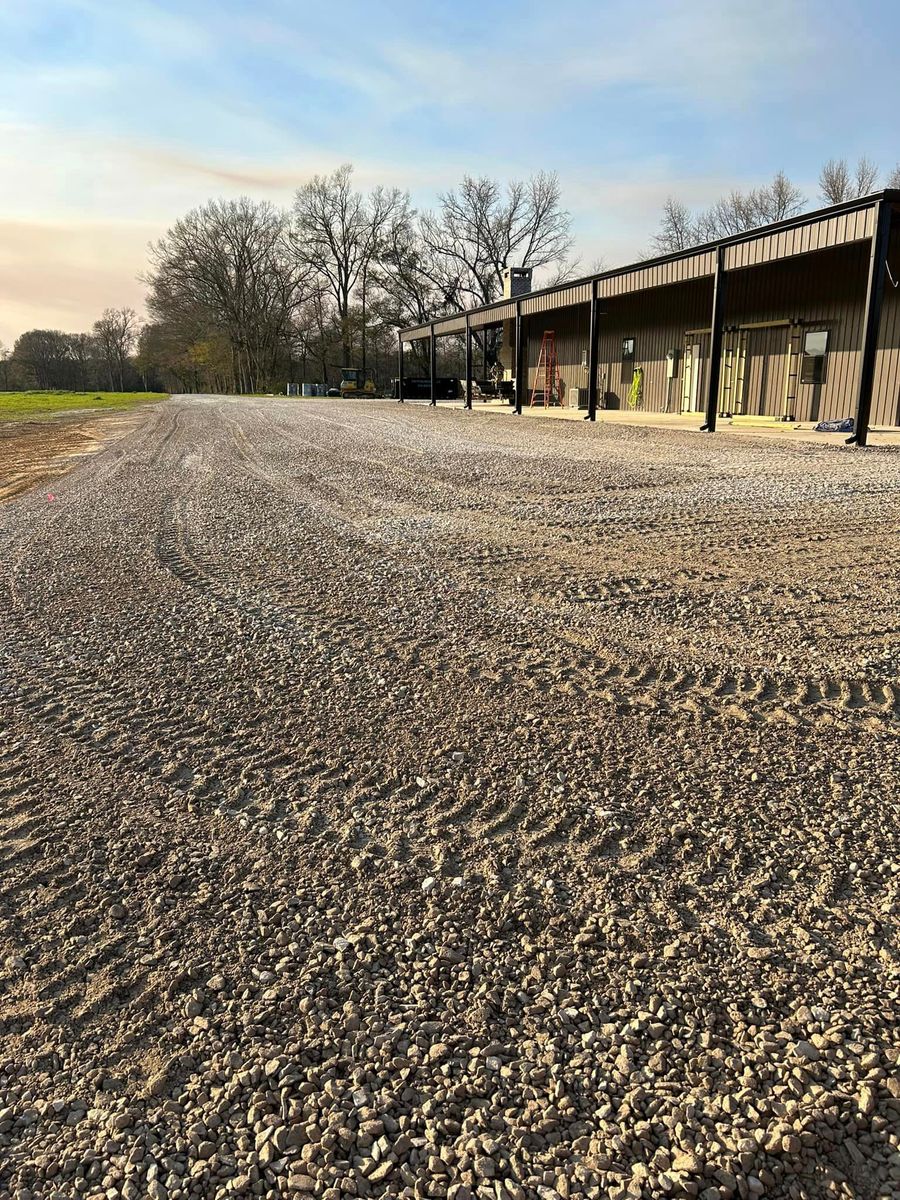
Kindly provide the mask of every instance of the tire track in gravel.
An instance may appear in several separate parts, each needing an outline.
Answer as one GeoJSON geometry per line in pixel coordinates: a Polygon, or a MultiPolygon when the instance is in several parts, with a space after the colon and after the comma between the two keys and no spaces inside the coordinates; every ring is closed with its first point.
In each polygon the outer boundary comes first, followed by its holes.
{"type": "MultiPolygon", "coordinates": [[[[427,667],[440,672],[435,699],[450,690],[469,697],[474,684],[486,705],[503,702],[510,693],[528,695],[552,709],[562,698],[598,715],[604,707],[664,714],[670,711],[750,719],[812,720],[823,710],[838,719],[868,717],[895,726],[899,696],[890,686],[839,680],[777,680],[741,672],[719,672],[651,659],[628,663],[578,647],[571,634],[555,631],[551,650],[529,639],[525,622],[515,649],[508,648],[508,631],[493,621],[484,626],[483,638],[470,638],[453,663],[434,657],[434,638],[423,632],[399,639],[388,622],[327,611],[307,581],[278,566],[219,561],[189,511],[200,486],[200,475],[193,471],[167,504],[156,537],[156,553],[163,568],[202,600],[269,638],[276,635],[325,673],[334,654],[340,651],[355,676],[363,676],[388,653],[400,677],[427,667]]],[[[266,789],[275,770],[283,791],[299,792],[324,774],[319,759],[300,767],[285,761],[271,730],[237,748],[209,722],[200,721],[200,705],[162,714],[134,700],[120,679],[110,686],[91,667],[70,656],[64,670],[48,668],[46,661],[17,662],[29,677],[19,699],[25,711],[60,735],[77,741],[119,773],[157,776],[186,802],[220,805],[233,816],[242,813],[241,802],[224,805],[224,794],[241,786],[249,794],[266,789]],[[201,760],[212,761],[218,785],[194,788],[201,760]]],[[[476,792],[433,817],[437,825],[471,829],[488,839],[503,836],[521,823],[525,811],[520,798],[509,797],[486,808],[476,792]]],[[[516,566],[528,552],[511,545],[458,555],[451,583],[461,601],[474,583],[497,586],[496,568],[516,566]]],[[[266,466],[232,412],[222,418],[244,467],[265,489],[310,504],[306,490],[266,466]]],[[[345,549],[349,529],[358,556],[370,550],[345,513],[315,502],[315,538],[320,553],[345,549]]],[[[562,835],[570,821],[550,807],[530,812],[526,835],[537,847],[562,835]]],[[[178,408],[150,460],[157,466],[190,450],[184,441],[184,413],[178,408]]],[[[429,810],[428,794],[413,788],[393,792],[410,816],[429,810]]],[[[424,562],[436,575],[444,567],[440,554],[424,554],[424,562]]],[[[390,774],[380,772],[368,786],[391,789],[390,774]]],[[[268,819],[284,820],[284,809],[267,813],[268,819]]],[[[361,775],[349,779],[350,786],[363,787],[361,775]]],[[[313,442],[306,442],[311,453],[324,452],[313,442]]]]}
{"type": "MultiPolygon", "coordinates": [[[[469,695],[473,682],[500,703],[510,693],[531,691],[551,707],[563,696],[594,712],[611,705],[618,711],[668,712],[800,724],[826,717],[838,723],[864,716],[873,729],[897,725],[898,698],[894,690],[862,681],[781,679],[742,671],[727,672],[707,667],[686,668],[657,658],[627,662],[578,648],[571,635],[556,631],[553,651],[538,652],[536,644],[505,653],[503,630],[487,630],[483,641],[472,637],[455,663],[434,662],[431,638],[423,634],[399,641],[390,625],[326,613],[318,593],[310,594],[304,580],[270,562],[260,572],[247,562],[241,567],[242,584],[233,583],[230,566],[210,560],[199,547],[187,546],[182,563],[182,579],[200,588],[211,587],[220,603],[235,608],[245,604],[246,582],[252,595],[264,594],[274,602],[278,617],[315,627],[317,637],[346,650],[348,639],[357,674],[389,647],[396,658],[399,674],[408,674],[430,661],[442,674],[444,685],[469,695]]],[[[487,809],[476,794],[433,816],[432,826],[469,828],[487,839],[502,836],[519,825],[524,811],[519,801],[499,800],[487,809]]],[[[329,521],[317,523],[315,542],[325,559],[349,538],[358,543],[358,554],[364,557],[367,547],[345,514],[336,513],[328,506],[329,521]]],[[[273,469],[264,467],[244,433],[235,436],[235,445],[253,475],[267,488],[308,502],[304,489],[279,478],[273,469]]],[[[510,564],[520,561],[525,552],[508,546],[498,555],[489,550],[477,551],[457,564],[456,584],[462,594],[473,575],[483,584],[482,562],[510,564]]],[[[537,848],[561,838],[572,822],[552,807],[531,814],[527,834],[537,848]]],[[[432,805],[427,791],[394,792],[394,802],[403,804],[408,817],[428,814],[432,805]]],[[[623,581],[622,594],[631,586],[623,581]]]]}
{"type": "MultiPolygon", "coordinates": [[[[686,667],[657,657],[638,655],[643,667],[637,674],[614,653],[569,659],[566,667],[584,696],[602,701],[609,696],[608,683],[628,687],[630,695],[613,697],[613,702],[658,705],[663,697],[711,715],[724,709],[742,721],[759,714],[764,720],[814,720],[823,714],[833,719],[851,714],[869,719],[872,727],[895,727],[900,719],[900,686],[892,679],[851,678],[827,673],[812,675],[752,671],[745,667],[734,670],[686,667]],[[592,681],[601,685],[592,695],[592,681]]],[[[491,530],[467,552],[456,547],[445,558],[443,566],[477,582],[496,584],[495,574],[485,574],[482,568],[512,568],[534,561],[534,545],[496,545],[496,519],[491,530]]],[[[608,578],[597,581],[595,594],[576,598],[575,603],[634,599],[637,580],[608,578]]],[[[821,484],[822,490],[842,498],[845,492],[836,481],[827,477],[821,484]]],[[[695,514],[682,522],[695,539],[703,519],[695,514]]],[[[716,579],[707,573],[696,571],[681,575],[688,579],[716,579]]],[[[671,589],[664,581],[658,581],[654,588],[641,590],[663,594],[671,589]]],[[[564,648],[571,644],[571,635],[563,629],[556,632],[564,648]]],[[[722,528],[728,528],[727,514],[707,522],[722,528]]],[[[783,540],[783,518],[779,515],[771,520],[783,540]]],[[[561,590],[571,588],[571,574],[561,574],[561,590]]],[[[513,672],[518,664],[508,659],[502,662],[502,669],[513,672]]],[[[545,675],[537,687],[554,685],[545,675]]],[[[642,535],[649,531],[643,522],[635,526],[642,535]]],[[[888,497],[893,490],[885,484],[881,490],[888,497]]],[[[602,498],[607,494],[600,490],[589,497],[602,498]]],[[[578,500],[578,493],[562,493],[578,500]]],[[[636,656],[630,652],[628,662],[633,662],[636,656]]]]}
{"type": "MultiPolygon", "coordinates": [[[[199,706],[183,707],[160,713],[153,704],[136,700],[129,680],[118,676],[108,680],[101,677],[92,660],[83,661],[77,653],[56,645],[53,664],[46,653],[37,655],[22,645],[13,658],[0,647],[0,660],[7,678],[18,682],[6,685],[7,696],[32,719],[44,726],[52,735],[77,744],[99,757],[115,774],[142,779],[159,777],[174,793],[199,798],[192,780],[203,773],[201,765],[211,763],[234,781],[246,771],[244,753],[207,723],[197,719],[199,706]],[[164,771],[163,760],[170,760],[164,771]]],[[[157,542],[168,569],[195,583],[204,576],[180,550],[177,524],[168,530],[164,523],[157,542]]],[[[178,445],[185,434],[182,410],[169,411],[168,429],[150,456],[150,464],[160,466],[174,447],[184,457],[191,449],[178,445]]],[[[31,540],[24,541],[9,581],[13,609],[21,614],[26,631],[33,620],[18,583],[22,564],[31,549],[31,540]]],[[[96,484],[96,480],[75,480],[69,494],[75,502],[96,484]]],[[[122,450],[100,469],[101,481],[107,481],[122,462],[122,450]]],[[[42,530],[62,522],[66,510],[61,505],[42,530]]],[[[249,784],[262,775],[267,765],[261,757],[249,784]]],[[[199,792],[206,800],[219,798],[214,788],[199,792]]],[[[175,500],[173,511],[178,511],[183,500],[175,500]]]]}
{"type": "MultiPolygon", "coordinates": [[[[626,662],[610,652],[602,655],[579,649],[573,634],[557,630],[554,652],[523,663],[519,654],[503,655],[495,639],[483,644],[469,644],[468,660],[450,670],[460,681],[485,680],[481,665],[489,655],[494,672],[503,672],[506,678],[494,680],[503,688],[524,688],[537,692],[574,694],[592,706],[611,704],[620,708],[675,709],[707,716],[728,716],[743,722],[752,719],[797,724],[825,718],[839,723],[849,718],[865,719],[872,729],[900,730],[900,689],[890,680],[849,679],[841,676],[778,675],[739,668],[692,667],[653,656],[630,657],[626,662]]],[[[491,567],[517,565],[529,558],[528,550],[520,546],[487,546],[447,556],[443,566],[451,568],[466,581],[497,583],[494,575],[485,576],[481,569],[486,560],[491,567]]],[[[268,587],[291,606],[299,587],[297,581],[274,570],[267,579],[268,587]]],[[[376,637],[364,638],[357,630],[356,647],[361,659],[366,659],[391,636],[389,628],[381,628],[376,637]]],[[[632,597],[635,590],[633,580],[605,580],[600,586],[607,597],[632,597]]],[[[414,661],[422,642],[403,646],[408,663],[414,661]]],[[[338,424],[316,414],[322,423],[338,424]]]]}

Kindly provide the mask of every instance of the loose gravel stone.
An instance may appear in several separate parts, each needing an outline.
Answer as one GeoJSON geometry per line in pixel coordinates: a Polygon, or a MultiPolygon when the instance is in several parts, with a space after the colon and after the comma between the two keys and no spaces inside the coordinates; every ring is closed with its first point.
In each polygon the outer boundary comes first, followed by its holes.
{"type": "Polygon", "coordinates": [[[702,1199],[883,1200],[900,1195],[898,987],[900,646],[895,582],[900,564],[900,455],[619,426],[508,420],[438,407],[188,397],[157,407],[59,480],[51,513],[34,492],[0,509],[4,602],[0,609],[0,1199],[238,1200],[298,1196],[461,1200],[702,1199]]]}

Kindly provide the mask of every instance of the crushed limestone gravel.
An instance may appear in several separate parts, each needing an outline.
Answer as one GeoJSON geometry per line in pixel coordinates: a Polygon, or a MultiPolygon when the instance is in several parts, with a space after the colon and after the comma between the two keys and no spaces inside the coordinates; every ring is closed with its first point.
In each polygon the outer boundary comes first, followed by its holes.
{"type": "Polygon", "coordinates": [[[1,1200],[392,1196],[461,1200],[898,1197],[900,1190],[898,731],[900,727],[900,458],[894,453],[511,419],[413,405],[177,398],[54,485],[54,502],[33,491],[0,509],[0,831],[0,1196],[1,1200]]]}

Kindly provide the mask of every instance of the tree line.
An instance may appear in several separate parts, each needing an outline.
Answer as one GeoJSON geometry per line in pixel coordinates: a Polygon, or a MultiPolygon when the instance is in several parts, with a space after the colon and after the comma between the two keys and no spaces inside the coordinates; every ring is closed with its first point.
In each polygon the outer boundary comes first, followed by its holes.
{"type": "Polygon", "coordinates": [[[140,323],[135,311],[128,307],[119,309],[107,308],[89,332],[71,333],[47,329],[34,329],[21,334],[11,351],[0,343],[0,391],[11,390],[124,391],[147,390],[148,379],[135,352],[138,342],[140,323]]]}
{"type": "MultiPolygon", "coordinates": [[[[734,189],[707,208],[695,212],[675,196],[669,196],[665,202],[658,230],[652,237],[645,258],[682,251],[691,247],[745,232],[763,225],[798,215],[808,207],[808,199],[783,171],[778,171],[769,184],[745,191],[734,189]]],[[[863,155],[852,168],[845,158],[832,158],[822,167],[818,180],[819,193],[817,199],[824,206],[840,203],[865,196],[878,189],[881,172],[871,160],[863,155]]],[[[885,176],[883,186],[887,188],[900,188],[900,163],[885,176]]]]}
{"type": "Polygon", "coordinates": [[[317,175],[297,190],[290,210],[250,199],[212,201],[181,218],[152,248],[147,280],[150,321],[142,336],[142,349],[178,387],[244,391],[263,390],[290,379],[335,384],[342,366],[371,370],[382,385],[396,372],[396,329],[499,297],[504,267],[511,265],[548,268],[553,278],[572,269],[570,216],[562,207],[557,177],[548,173],[509,183],[466,177],[460,186],[441,195],[434,211],[416,211],[407,192],[378,185],[365,193],[354,186],[352,165],[346,164],[329,175],[317,175]]]}
{"type": "MultiPolygon", "coordinates": [[[[20,336],[11,353],[0,346],[0,389],[143,390],[242,392],[283,391],[287,382],[337,383],[342,366],[370,370],[383,387],[396,372],[396,329],[498,299],[507,266],[532,267],[544,286],[576,275],[570,215],[563,206],[558,176],[550,172],[507,182],[466,176],[460,185],[440,195],[434,209],[416,210],[407,192],[378,185],[365,192],[355,186],[351,163],[329,174],[317,175],[299,188],[287,209],[250,198],[212,200],[184,215],[150,249],[146,282],[148,320],[141,325],[132,308],[107,309],[87,334],[34,329],[20,336]]],[[[780,170],[768,184],[745,191],[735,189],[699,212],[670,196],[646,256],[667,254],[799,214],[809,204],[799,188],[780,170]]],[[[831,159],[820,171],[818,200],[828,205],[868,194],[878,186],[879,170],[863,157],[851,168],[844,159],[831,159]]],[[[421,341],[410,346],[410,373],[427,373],[427,347],[421,341]]],[[[900,165],[885,178],[885,187],[900,187],[900,165]]]]}

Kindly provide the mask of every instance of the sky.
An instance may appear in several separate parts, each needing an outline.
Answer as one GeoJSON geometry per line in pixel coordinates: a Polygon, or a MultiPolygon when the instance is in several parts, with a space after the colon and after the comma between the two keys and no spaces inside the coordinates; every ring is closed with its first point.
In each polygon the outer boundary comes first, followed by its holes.
{"type": "Polygon", "coordinates": [[[869,155],[886,171],[900,161],[898,122],[900,5],[890,0],[546,0],[315,0],[0,0],[0,341],[8,346],[27,328],[87,329],[106,306],[142,306],[148,245],[184,213],[211,198],[249,195],[289,206],[294,190],[311,176],[351,161],[363,189],[378,183],[409,189],[416,205],[427,207],[466,174],[522,179],[541,169],[558,172],[583,268],[629,262],[646,248],[667,194],[701,207],[735,186],[755,186],[783,168],[816,207],[818,171],[827,157],[869,155]]]}

